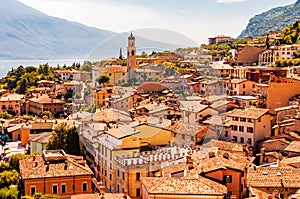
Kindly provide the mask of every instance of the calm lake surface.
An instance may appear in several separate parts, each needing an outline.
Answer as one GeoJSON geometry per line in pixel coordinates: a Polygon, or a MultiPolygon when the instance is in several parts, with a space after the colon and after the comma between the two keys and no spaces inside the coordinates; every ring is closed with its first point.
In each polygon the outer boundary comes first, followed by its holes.
{"type": "Polygon", "coordinates": [[[44,64],[48,63],[51,66],[55,66],[59,65],[62,66],[65,64],[66,66],[70,66],[71,65],[75,62],[76,63],[81,63],[81,64],[85,61],[82,59],[66,59],[62,60],[0,60],[0,78],[4,77],[7,73],[9,71],[13,68],[15,69],[21,65],[24,67],[29,66],[34,66],[38,67],[40,64],[44,64]]]}

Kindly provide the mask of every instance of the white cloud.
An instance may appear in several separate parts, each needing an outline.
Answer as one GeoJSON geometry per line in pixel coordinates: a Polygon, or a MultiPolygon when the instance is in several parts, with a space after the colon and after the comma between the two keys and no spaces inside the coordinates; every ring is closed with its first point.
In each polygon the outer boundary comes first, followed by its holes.
{"type": "Polygon", "coordinates": [[[248,0],[246,0],[218,0],[215,2],[220,3],[231,3],[244,2],[248,0]]]}

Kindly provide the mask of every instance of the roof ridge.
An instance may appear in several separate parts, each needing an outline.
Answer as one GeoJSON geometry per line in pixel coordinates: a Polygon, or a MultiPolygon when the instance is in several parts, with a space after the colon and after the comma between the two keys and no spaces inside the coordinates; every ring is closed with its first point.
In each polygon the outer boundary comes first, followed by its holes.
{"type": "Polygon", "coordinates": [[[87,169],[87,167],[80,164],[76,162],[77,161],[72,158],[73,157],[67,156],[68,161],[73,164],[90,173],[93,174],[90,169],[87,169]]]}

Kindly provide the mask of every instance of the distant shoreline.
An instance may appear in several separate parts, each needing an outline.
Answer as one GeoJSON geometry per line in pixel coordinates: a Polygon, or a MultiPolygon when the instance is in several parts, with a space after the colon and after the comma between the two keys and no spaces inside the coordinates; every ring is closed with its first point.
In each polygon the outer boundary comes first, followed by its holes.
{"type": "Polygon", "coordinates": [[[58,65],[63,66],[64,64],[68,66],[73,64],[74,62],[82,64],[84,61],[84,59],[56,59],[50,60],[52,59],[46,60],[47,59],[43,60],[0,60],[0,78],[2,78],[6,76],[7,72],[11,70],[12,68],[16,68],[22,65],[24,67],[29,66],[33,66],[37,67],[41,64],[45,64],[47,63],[51,66],[56,66],[58,65]]]}

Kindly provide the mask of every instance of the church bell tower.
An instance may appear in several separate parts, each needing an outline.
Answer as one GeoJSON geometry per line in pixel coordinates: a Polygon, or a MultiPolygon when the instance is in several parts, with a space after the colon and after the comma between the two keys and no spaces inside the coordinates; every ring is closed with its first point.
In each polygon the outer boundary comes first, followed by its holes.
{"type": "Polygon", "coordinates": [[[132,31],[128,38],[127,56],[127,70],[130,71],[136,68],[136,51],[135,42],[135,38],[132,33],[132,31]]]}

